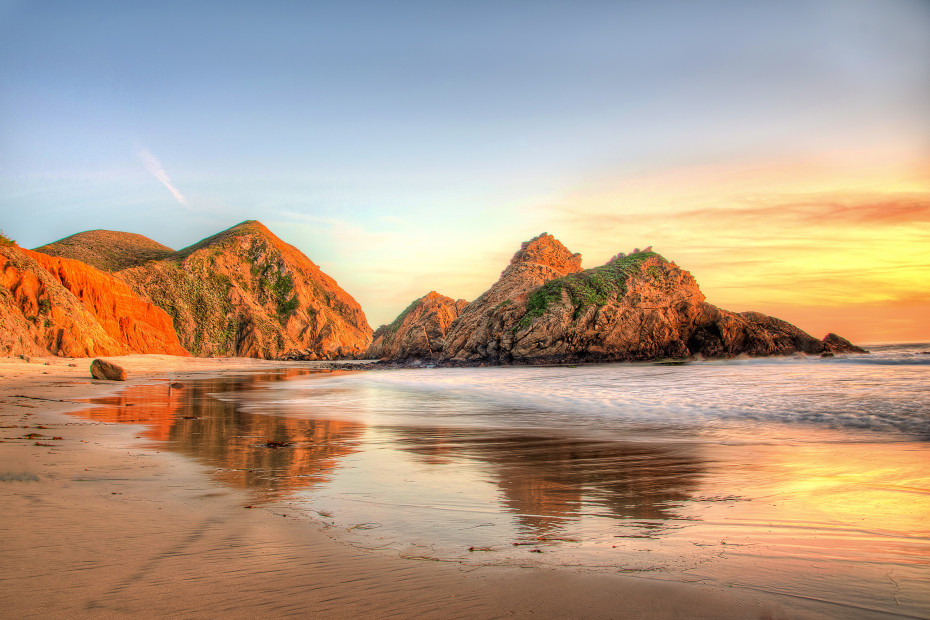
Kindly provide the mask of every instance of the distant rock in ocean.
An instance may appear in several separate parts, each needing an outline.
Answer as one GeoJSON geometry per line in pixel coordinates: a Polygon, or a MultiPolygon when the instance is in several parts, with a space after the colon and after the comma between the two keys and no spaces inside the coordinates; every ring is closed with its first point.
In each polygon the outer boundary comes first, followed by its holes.
{"type": "Polygon", "coordinates": [[[0,355],[54,355],[78,357],[140,353],[187,355],[172,327],[171,318],[163,310],[141,299],[123,282],[80,261],[55,257],[10,245],[0,246],[0,355]]]}
{"type": "Polygon", "coordinates": [[[371,341],[372,331],[359,304],[329,276],[297,249],[281,240],[258,221],[246,221],[163,258],[118,271],[114,275],[128,283],[140,296],[165,309],[171,316],[182,344],[192,353],[199,356],[235,356],[271,359],[331,359],[357,357],[366,351],[371,341]]]}
{"type": "MultiPolygon", "coordinates": [[[[488,291],[466,306],[446,330],[441,352],[432,345],[426,356],[421,346],[405,348],[403,341],[381,351],[383,360],[405,361],[427,357],[443,364],[526,364],[644,360],[701,356],[709,358],[733,357],[738,355],[763,356],[795,353],[866,352],[833,334],[820,341],[787,322],[756,312],[733,313],[708,304],[691,274],[649,249],[628,254],[620,253],[600,268],[581,270],[581,255],[572,253],[553,237],[545,233],[522,245],[498,280],[488,291]]],[[[397,318],[403,325],[407,317],[397,318]]]]}

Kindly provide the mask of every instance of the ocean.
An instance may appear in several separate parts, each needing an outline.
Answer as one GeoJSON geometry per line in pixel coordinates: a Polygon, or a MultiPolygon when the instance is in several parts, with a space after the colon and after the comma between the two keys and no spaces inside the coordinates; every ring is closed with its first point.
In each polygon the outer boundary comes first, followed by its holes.
{"type": "Polygon", "coordinates": [[[649,578],[685,580],[768,592],[788,600],[796,613],[930,618],[930,343],[871,346],[871,354],[670,363],[641,363],[545,367],[435,368],[341,372],[281,371],[131,388],[118,399],[103,399],[83,415],[112,421],[147,422],[146,438],[205,464],[218,481],[250,492],[256,505],[279,506],[320,523],[333,537],[356,547],[423,560],[630,573],[649,578]]]}

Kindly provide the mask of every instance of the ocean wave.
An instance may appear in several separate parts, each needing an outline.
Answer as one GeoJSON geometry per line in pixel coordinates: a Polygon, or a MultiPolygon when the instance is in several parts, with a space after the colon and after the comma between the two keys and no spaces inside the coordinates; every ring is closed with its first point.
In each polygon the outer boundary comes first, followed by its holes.
{"type": "Polygon", "coordinates": [[[722,436],[764,439],[764,433],[793,427],[876,433],[930,439],[930,363],[903,363],[891,356],[866,361],[867,355],[829,359],[795,358],[700,363],[676,366],[641,364],[615,364],[577,367],[516,367],[425,369],[366,372],[272,384],[268,389],[236,396],[249,411],[361,419],[372,424],[426,424],[532,428],[555,427],[593,433],[627,435],[632,432],[677,433],[683,436],[717,434],[722,436]]]}

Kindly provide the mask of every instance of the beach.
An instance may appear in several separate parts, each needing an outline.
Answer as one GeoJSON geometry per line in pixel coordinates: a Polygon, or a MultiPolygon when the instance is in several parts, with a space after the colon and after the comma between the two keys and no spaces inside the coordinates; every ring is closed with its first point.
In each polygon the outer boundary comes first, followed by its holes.
{"type": "Polygon", "coordinates": [[[88,359],[0,360],[0,421],[3,427],[0,457],[4,549],[0,577],[0,606],[5,617],[97,617],[182,615],[186,617],[227,617],[313,615],[324,617],[503,617],[512,615],[546,617],[780,617],[780,604],[770,598],[695,584],[669,583],[623,575],[589,575],[556,570],[461,566],[455,563],[404,559],[348,547],[325,535],[320,523],[290,516],[275,504],[249,509],[247,495],[211,480],[202,467],[176,455],[141,445],[140,427],[84,421],[64,413],[81,407],[80,399],[115,395],[129,385],[150,384],[234,371],[295,367],[302,364],[250,360],[170,358],[166,356],[111,357],[129,371],[127,384],[90,380],[88,359]]]}
{"type": "MultiPolygon", "coordinates": [[[[700,569],[669,571],[591,569],[538,560],[527,552],[499,562],[462,560],[441,550],[416,555],[397,545],[374,546],[367,540],[364,515],[353,514],[354,524],[320,510],[308,510],[301,491],[333,481],[333,470],[358,450],[356,436],[343,425],[310,439],[305,431],[292,453],[261,445],[270,431],[252,431],[250,453],[307,462],[306,442],[313,444],[313,477],[299,468],[284,483],[255,480],[262,467],[188,453],[167,430],[180,420],[197,429],[194,440],[206,435],[198,410],[164,406],[197,385],[234,376],[273,378],[273,385],[290,385],[288,378],[315,381],[310,372],[327,364],[220,358],[205,359],[137,355],[111,359],[129,371],[126,383],[90,380],[88,359],[5,359],[0,362],[0,491],[4,507],[0,602],[4,617],[89,617],[146,616],[225,617],[311,615],[326,617],[419,617],[698,618],[895,617],[895,603],[880,611],[755,587],[738,587],[740,575],[703,577],[700,569]]],[[[634,460],[664,458],[680,480],[659,489],[663,496],[648,509],[660,513],[702,474],[692,462],[641,449],[634,460]]],[[[538,558],[559,558],[543,539],[553,515],[540,514],[526,524],[540,542],[538,558]]],[[[735,498],[702,498],[703,505],[715,510],[731,508],[735,498]]],[[[814,582],[821,568],[797,564],[795,577],[814,582]]],[[[766,572],[750,558],[732,563],[732,571],[766,572]]],[[[414,448],[418,456],[436,460],[449,457],[427,445],[414,448]]],[[[527,470],[512,468],[505,475],[513,480],[530,477],[527,470]]],[[[556,485],[532,486],[536,496],[556,485]]],[[[696,538],[687,545],[709,545],[712,541],[696,538]]]]}

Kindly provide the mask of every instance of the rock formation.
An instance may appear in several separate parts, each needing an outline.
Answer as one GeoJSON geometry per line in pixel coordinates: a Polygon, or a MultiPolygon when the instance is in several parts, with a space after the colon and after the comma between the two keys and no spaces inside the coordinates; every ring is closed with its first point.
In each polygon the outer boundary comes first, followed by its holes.
{"type": "Polygon", "coordinates": [[[283,242],[259,222],[247,221],[164,258],[119,271],[115,275],[129,284],[139,295],[164,309],[174,319],[174,326],[183,345],[197,356],[235,356],[264,358],[327,359],[360,356],[370,345],[372,331],[359,304],[297,249],[283,242]]]}
{"type": "MultiPolygon", "coordinates": [[[[708,304],[691,274],[649,249],[627,255],[620,253],[603,266],[581,271],[579,255],[571,253],[552,237],[544,234],[523,245],[495,285],[467,307],[449,327],[441,353],[431,350],[431,357],[444,364],[480,364],[598,362],[703,356],[709,358],[730,357],[742,354],[757,356],[795,353],[865,352],[836,336],[820,341],[787,322],[756,312],[733,313],[708,304]]],[[[387,351],[386,359],[401,361],[422,357],[420,349],[415,353],[400,346],[387,351]]]]}
{"type": "Polygon", "coordinates": [[[551,235],[544,233],[522,244],[497,282],[462,311],[460,317],[449,328],[441,358],[473,361],[486,359],[500,361],[500,347],[509,348],[512,343],[511,334],[504,327],[508,317],[526,305],[526,294],[547,282],[581,271],[581,255],[572,253],[551,235]]]}
{"type": "Polygon", "coordinates": [[[449,326],[459,315],[467,304],[464,299],[454,300],[433,291],[415,301],[390,324],[381,326],[374,332],[372,344],[365,356],[371,359],[396,359],[401,356],[408,358],[429,359],[437,359],[443,349],[445,336],[449,326]]]}
{"type": "Polygon", "coordinates": [[[90,266],[74,260],[56,258],[10,245],[1,245],[0,250],[0,355],[56,355],[78,357],[135,353],[152,353],[187,355],[173,330],[170,317],[160,309],[140,299],[122,282],[90,266]]]}
{"type": "Polygon", "coordinates": [[[103,271],[112,272],[143,264],[150,260],[161,260],[174,253],[174,250],[142,235],[131,233],[103,230],[93,230],[75,234],[52,243],[36,248],[35,251],[48,255],[77,260],[103,271]]]}

